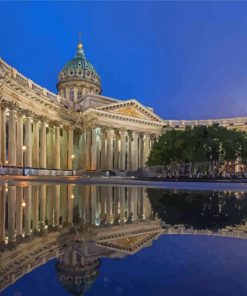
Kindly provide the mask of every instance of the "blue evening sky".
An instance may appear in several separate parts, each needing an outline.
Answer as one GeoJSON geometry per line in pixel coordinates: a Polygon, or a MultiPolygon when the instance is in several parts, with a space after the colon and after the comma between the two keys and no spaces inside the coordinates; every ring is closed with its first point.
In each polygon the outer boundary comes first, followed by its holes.
{"type": "Polygon", "coordinates": [[[50,90],[56,92],[57,75],[65,63],[74,56],[78,38],[78,32],[82,30],[82,38],[87,58],[94,66],[101,77],[104,95],[124,99],[135,98],[144,104],[153,107],[157,113],[166,119],[192,119],[246,116],[247,100],[247,3],[241,2],[125,2],[50,2],[0,2],[1,17],[0,28],[0,56],[27,77],[50,90]]]}

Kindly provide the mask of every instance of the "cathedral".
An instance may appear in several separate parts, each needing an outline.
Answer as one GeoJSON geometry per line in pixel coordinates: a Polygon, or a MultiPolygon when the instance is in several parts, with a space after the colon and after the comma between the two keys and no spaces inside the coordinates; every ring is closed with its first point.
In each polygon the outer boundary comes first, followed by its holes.
{"type": "Polygon", "coordinates": [[[143,105],[135,99],[121,100],[114,98],[103,96],[100,78],[96,71],[86,58],[82,43],[79,42],[75,55],[60,71],[57,84],[58,94],[53,93],[24,76],[0,58],[0,163],[1,167],[21,168],[52,169],[62,171],[76,169],[87,171],[94,170],[135,171],[145,165],[154,141],[169,128],[182,129],[188,126],[219,124],[223,126],[245,130],[247,122],[246,117],[212,120],[164,120],[157,115],[152,108],[143,105]]]}

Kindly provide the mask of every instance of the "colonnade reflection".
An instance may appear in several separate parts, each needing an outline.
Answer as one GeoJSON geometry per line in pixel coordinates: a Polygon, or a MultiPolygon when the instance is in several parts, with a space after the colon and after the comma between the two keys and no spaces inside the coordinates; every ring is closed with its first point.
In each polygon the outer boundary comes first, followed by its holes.
{"type": "Polygon", "coordinates": [[[53,258],[57,258],[57,264],[56,268],[58,279],[67,291],[74,295],[81,295],[90,288],[99,272],[100,258],[105,257],[121,257],[138,252],[142,248],[149,245],[153,239],[158,238],[163,232],[160,221],[154,215],[145,189],[134,187],[83,186],[36,184],[32,186],[18,186],[6,184],[1,186],[0,213],[0,238],[1,242],[0,249],[0,291],[12,284],[22,276],[53,258]]]}
{"type": "Polygon", "coordinates": [[[54,185],[40,184],[32,186],[15,186],[6,184],[1,187],[0,218],[0,241],[2,245],[13,245],[26,238],[46,232],[60,229],[66,226],[71,226],[74,224],[85,224],[93,226],[106,225],[116,225],[124,223],[134,223],[140,221],[146,221],[153,217],[153,213],[145,189],[133,187],[109,187],[85,186],[63,185],[54,185]]]}
{"type": "Polygon", "coordinates": [[[1,187],[0,210],[0,292],[24,275],[52,259],[57,258],[56,271],[57,277],[64,289],[73,295],[83,295],[92,286],[100,271],[100,262],[101,257],[114,258],[123,258],[127,255],[132,255],[143,248],[151,245],[153,240],[164,234],[193,234],[234,237],[247,239],[247,194],[242,192],[210,192],[165,190],[154,188],[96,186],[35,184],[31,186],[17,186],[10,184],[6,184],[1,187]]]}

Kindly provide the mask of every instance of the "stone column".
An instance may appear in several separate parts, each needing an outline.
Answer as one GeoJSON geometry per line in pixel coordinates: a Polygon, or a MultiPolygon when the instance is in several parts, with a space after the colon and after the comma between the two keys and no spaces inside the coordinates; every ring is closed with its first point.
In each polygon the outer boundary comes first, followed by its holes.
{"type": "Polygon", "coordinates": [[[82,148],[80,152],[82,155],[82,165],[83,169],[86,169],[86,157],[87,159],[86,150],[86,134],[85,130],[83,130],[82,135],[82,148]]]}
{"type": "Polygon", "coordinates": [[[71,225],[73,222],[73,206],[74,200],[73,185],[71,184],[69,184],[67,188],[68,192],[67,201],[68,199],[67,212],[67,222],[71,225]]]}
{"type": "Polygon", "coordinates": [[[9,109],[10,107],[9,114],[8,135],[8,166],[16,166],[16,157],[17,153],[16,148],[16,110],[15,111],[16,105],[14,104],[10,104],[9,109]]]}
{"type": "Polygon", "coordinates": [[[61,151],[60,146],[60,123],[58,123],[55,127],[55,169],[61,169],[60,152],[61,151]]]}
{"type": "Polygon", "coordinates": [[[104,193],[104,189],[103,188],[105,187],[100,187],[100,193],[101,191],[100,198],[100,209],[101,215],[100,213],[101,222],[105,223],[106,215],[106,197],[104,193]]]}
{"type": "Polygon", "coordinates": [[[36,186],[32,186],[32,212],[33,222],[32,224],[33,232],[37,232],[39,229],[39,188],[37,184],[36,186]]]}
{"type": "Polygon", "coordinates": [[[16,206],[16,186],[9,186],[8,189],[8,239],[9,243],[13,243],[15,240],[15,226],[16,220],[15,222],[16,206]]]}
{"type": "Polygon", "coordinates": [[[134,221],[136,222],[138,220],[137,209],[137,199],[138,201],[137,194],[137,187],[132,187],[130,188],[131,200],[131,212],[133,216],[132,216],[134,221]]]}
{"type": "Polygon", "coordinates": [[[97,150],[96,133],[96,128],[92,128],[91,133],[91,170],[96,170],[97,168],[97,150]]]}
{"type": "Polygon", "coordinates": [[[101,129],[101,169],[105,169],[106,165],[106,134],[104,129],[101,129]]]}
{"type": "Polygon", "coordinates": [[[120,216],[118,210],[119,205],[119,201],[120,187],[115,187],[114,190],[114,223],[117,223],[118,225],[119,218],[120,216]]]}
{"type": "Polygon", "coordinates": [[[73,128],[70,128],[68,131],[68,168],[69,170],[73,169],[73,155],[74,157],[73,150],[73,128]]]}
{"type": "Polygon", "coordinates": [[[118,135],[117,131],[115,131],[114,144],[114,169],[117,170],[119,169],[119,158],[118,143],[118,135]]]}
{"type": "Polygon", "coordinates": [[[134,132],[132,133],[133,139],[131,154],[131,167],[132,171],[134,171],[138,169],[138,151],[139,153],[138,148],[138,138],[139,136],[137,132],[134,132]]]}
{"type": "Polygon", "coordinates": [[[59,226],[60,209],[60,185],[55,185],[55,225],[58,226],[59,226]]]}
{"type": "Polygon", "coordinates": [[[90,170],[91,166],[90,167],[91,161],[91,130],[86,130],[86,145],[85,154],[86,166],[86,170],[90,170]]]}
{"type": "Polygon", "coordinates": [[[126,169],[125,164],[126,166],[126,132],[125,130],[121,130],[120,133],[120,139],[121,143],[120,148],[120,170],[124,170],[126,169]]]}
{"type": "Polygon", "coordinates": [[[111,170],[113,169],[113,135],[114,131],[112,129],[108,129],[107,132],[107,162],[106,169],[111,170]]]}
{"type": "Polygon", "coordinates": [[[39,152],[39,122],[36,118],[33,123],[33,163],[33,167],[38,168],[40,167],[39,152]]]}
{"type": "Polygon", "coordinates": [[[150,204],[146,190],[147,189],[142,189],[143,193],[143,218],[144,220],[148,220],[150,214],[149,210],[150,208],[150,204]]]}
{"type": "Polygon", "coordinates": [[[23,143],[23,117],[22,112],[18,112],[20,113],[17,113],[17,165],[18,167],[22,167],[23,165],[23,149],[22,151],[23,143]]]}
{"type": "Polygon", "coordinates": [[[6,213],[6,195],[5,186],[1,186],[1,190],[0,209],[0,240],[0,244],[3,244],[5,241],[5,235],[6,213]]]}
{"type": "Polygon", "coordinates": [[[40,192],[39,190],[40,194],[40,229],[43,230],[45,229],[46,212],[46,185],[41,185],[40,188],[40,192]]]}
{"type": "Polygon", "coordinates": [[[91,193],[90,191],[91,195],[91,225],[95,225],[96,223],[96,202],[97,198],[96,193],[96,186],[91,186],[91,193]]]}
{"type": "Polygon", "coordinates": [[[146,165],[146,161],[147,163],[148,159],[150,152],[150,136],[149,134],[145,134],[144,136],[143,151],[143,163],[145,167],[146,165]]]}
{"type": "Polygon", "coordinates": [[[29,112],[26,112],[25,126],[25,130],[24,143],[26,147],[26,150],[24,154],[24,160],[25,158],[24,165],[26,167],[32,167],[32,127],[31,116],[31,112],[27,111],[29,112]]]}
{"type": "Polygon", "coordinates": [[[54,127],[52,122],[49,122],[47,137],[47,168],[52,169],[56,168],[55,167],[55,163],[54,148],[54,127]]]}
{"type": "Polygon", "coordinates": [[[132,193],[131,191],[131,187],[127,187],[127,220],[128,218],[129,222],[133,222],[132,221],[131,219],[133,215],[131,207],[131,199],[132,201],[131,197],[132,193]]]}
{"type": "Polygon", "coordinates": [[[32,195],[31,186],[28,186],[24,188],[24,198],[26,205],[26,207],[24,209],[24,214],[25,218],[24,221],[25,235],[29,236],[30,234],[31,236],[31,199],[32,195]]]}
{"type": "Polygon", "coordinates": [[[70,98],[69,87],[67,87],[65,88],[66,96],[65,98],[68,100],[70,100],[70,98]]]}
{"type": "Polygon", "coordinates": [[[106,204],[106,209],[107,219],[107,223],[111,223],[112,217],[112,189],[111,187],[107,187],[105,188],[106,204]]]}
{"type": "Polygon", "coordinates": [[[144,153],[143,149],[144,143],[143,134],[142,134],[140,135],[139,136],[139,152],[138,163],[138,167],[143,167],[145,166],[144,162],[143,151],[144,153]]]}
{"type": "Polygon", "coordinates": [[[78,88],[76,87],[74,87],[74,102],[77,102],[78,100],[78,88]]]}
{"type": "Polygon", "coordinates": [[[132,136],[132,132],[130,131],[128,131],[128,157],[127,168],[128,170],[132,170],[132,143],[133,145],[132,136]]]}
{"type": "Polygon", "coordinates": [[[125,219],[125,187],[119,187],[120,201],[120,222],[123,223],[125,219]]]}
{"type": "Polygon", "coordinates": [[[44,169],[47,168],[47,135],[46,131],[47,127],[45,122],[42,122],[41,131],[41,144],[40,163],[40,167],[44,169]]]}
{"type": "Polygon", "coordinates": [[[6,162],[6,112],[4,106],[0,109],[1,117],[1,131],[0,129],[1,135],[1,165],[5,166],[6,162]]]}
{"type": "Polygon", "coordinates": [[[22,237],[23,231],[23,208],[22,204],[23,200],[23,187],[18,186],[16,189],[16,233],[17,237],[22,237]]]}

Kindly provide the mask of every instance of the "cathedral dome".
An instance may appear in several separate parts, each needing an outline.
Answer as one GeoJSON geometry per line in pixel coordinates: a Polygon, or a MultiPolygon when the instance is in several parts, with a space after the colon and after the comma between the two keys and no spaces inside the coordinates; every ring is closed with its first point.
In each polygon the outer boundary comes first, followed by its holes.
{"type": "Polygon", "coordinates": [[[84,95],[88,93],[92,93],[101,94],[101,85],[100,78],[94,68],[87,60],[84,53],[83,46],[81,42],[79,42],[76,53],[75,57],[68,62],[62,69],[59,74],[59,80],[57,84],[57,87],[61,96],[72,101],[76,101],[84,95]]]}
{"type": "Polygon", "coordinates": [[[93,260],[95,261],[89,263],[91,264],[87,266],[75,266],[77,267],[71,266],[67,266],[59,262],[56,267],[58,280],[67,292],[75,296],[80,296],[84,295],[86,291],[87,291],[91,288],[97,277],[99,273],[98,268],[100,263],[99,260],[93,260]]]}

